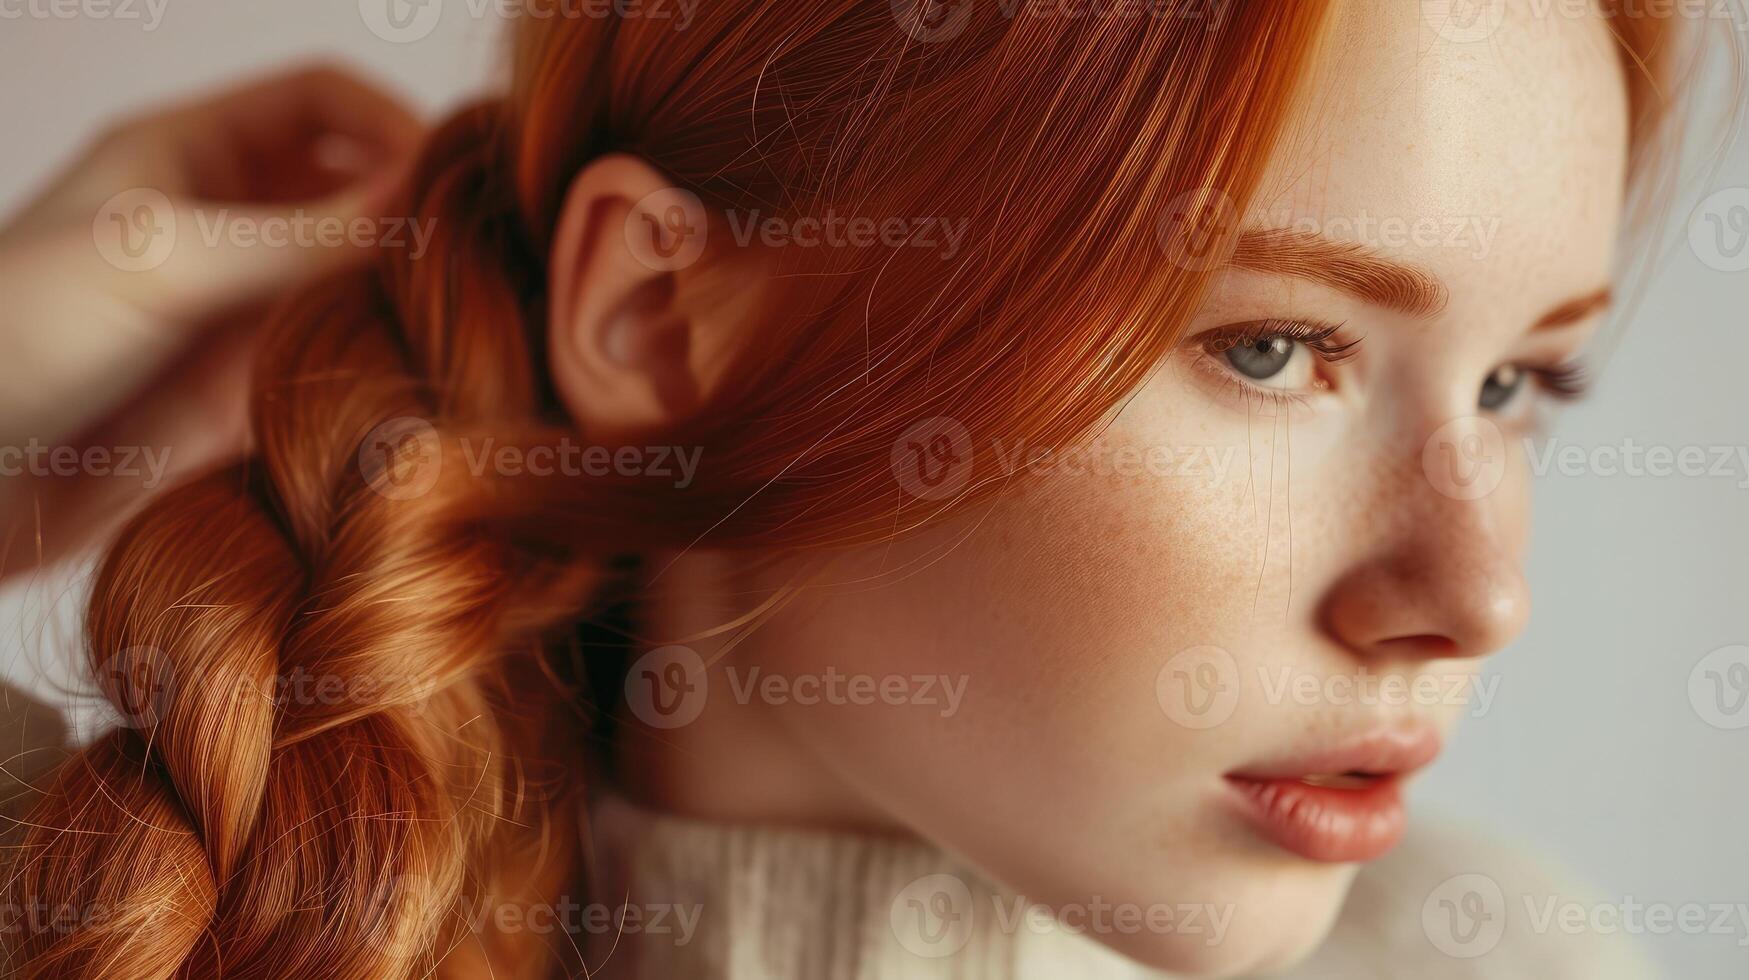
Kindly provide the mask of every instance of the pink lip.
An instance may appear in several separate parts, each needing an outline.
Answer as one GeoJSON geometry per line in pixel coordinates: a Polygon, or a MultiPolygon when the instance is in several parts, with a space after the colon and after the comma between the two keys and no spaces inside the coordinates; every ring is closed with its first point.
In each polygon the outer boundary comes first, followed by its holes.
{"type": "Polygon", "coordinates": [[[1400,788],[1408,775],[1431,762],[1441,750],[1439,734],[1431,729],[1380,729],[1350,740],[1259,763],[1225,776],[1237,808],[1263,836],[1289,851],[1313,861],[1340,863],[1374,860],[1391,850],[1400,839],[1407,821],[1400,788]],[[1364,784],[1352,787],[1321,785],[1305,781],[1307,777],[1338,777],[1347,774],[1365,774],[1364,784]]]}

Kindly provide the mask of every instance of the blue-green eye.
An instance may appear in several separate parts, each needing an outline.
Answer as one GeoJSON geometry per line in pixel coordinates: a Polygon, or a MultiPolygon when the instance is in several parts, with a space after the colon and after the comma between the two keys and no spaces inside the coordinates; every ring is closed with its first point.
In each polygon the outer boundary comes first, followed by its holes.
{"type": "Polygon", "coordinates": [[[1334,339],[1341,328],[1337,325],[1285,319],[1271,319],[1233,325],[1212,331],[1199,337],[1203,352],[1243,382],[1258,388],[1284,391],[1307,392],[1328,388],[1328,381],[1319,376],[1319,363],[1334,364],[1347,358],[1358,344],[1358,339],[1340,343],[1334,339]]]}
{"type": "Polygon", "coordinates": [[[1296,341],[1285,336],[1276,336],[1244,340],[1227,349],[1224,356],[1229,364],[1244,377],[1259,381],[1269,380],[1279,375],[1291,365],[1300,346],[1296,341]]]}
{"type": "Polygon", "coordinates": [[[1573,401],[1584,396],[1589,386],[1586,370],[1580,362],[1569,362],[1547,367],[1511,364],[1498,367],[1483,382],[1478,398],[1478,406],[1484,411],[1499,411],[1511,407],[1525,389],[1534,387],[1541,394],[1560,400],[1573,401]]]}
{"type": "Polygon", "coordinates": [[[1479,394],[1478,403],[1481,410],[1496,411],[1509,404],[1525,386],[1529,374],[1517,366],[1508,364],[1495,369],[1484,381],[1479,394]]]}

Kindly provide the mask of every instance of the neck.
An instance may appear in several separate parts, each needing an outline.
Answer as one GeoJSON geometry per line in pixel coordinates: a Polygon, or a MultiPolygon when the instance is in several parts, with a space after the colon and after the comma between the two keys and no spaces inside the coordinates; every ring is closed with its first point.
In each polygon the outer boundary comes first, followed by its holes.
{"type": "Polygon", "coordinates": [[[704,821],[654,812],[611,796],[594,807],[592,836],[600,859],[595,894],[624,897],[623,925],[589,934],[590,967],[609,980],[646,980],[682,976],[698,980],[858,980],[876,977],[966,980],[977,978],[1124,980],[1159,978],[1092,940],[1065,930],[1020,899],[991,885],[957,859],[915,838],[735,822],[704,821]]]}
{"type": "Polygon", "coordinates": [[[697,698],[697,710],[683,715],[684,724],[651,724],[635,706],[621,712],[612,748],[615,785],[628,799],[657,810],[698,818],[898,834],[906,832],[878,803],[851,786],[817,756],[789,721],[796,705],[771,703],[759,693],[761,681],[784,672],[767,662],[766,652],[785,643],[785,621],[812,600],[793,584],[808,573],[791,567],[765,568],[710,554],[654,559],[649,567],[661,569],[659,578],[643,587],[639,612],[642,629],[650,639],[634,652],[626,690],[628,699],[652,696],[652,685],[663,686],[661,671],[646,671],[637,658],[649,651],[681,645],[710,669],[704,684],[689,696],[663,689],[661,696],[697,698]]]}

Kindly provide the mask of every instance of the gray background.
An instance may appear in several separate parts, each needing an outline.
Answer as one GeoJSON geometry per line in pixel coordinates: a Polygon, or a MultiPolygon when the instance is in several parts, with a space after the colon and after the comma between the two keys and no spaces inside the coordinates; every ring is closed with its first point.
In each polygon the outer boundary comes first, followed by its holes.
{"type": "MultiPolygon", "coordinates": [[[[1488,665],[1501,679],[1492,708],[1472,720],[1418,791],[1418,806],[1494,830],[1581,874],[1604,903],[1749,903],[1749,727],[1729,729],[1708,722],[1749,723],[1749,707],[1727,715],[1702,710],[1712,696],[1704,678],[1691,698],[1690,677],[1707,652],[1749,640],[1749,475],[1740,462],[1725,477],[1546,475],[1539,480],[1535,542],[1530,565],[1536,612],[1526,636],[1488,665]]],[[[0,67],[0,85],[11,94],[0,119],[0,212],[9,212],[106,118],[201,86],[317,54],[370,68],[432,112],[476,90],[501,64],[495,17],[473,17],[467,2],[451,0],[428,38],[395,44],[372,34],[351,0],[240,3],[236,0],[157,0],[163,19],[154,22],[145,0],[106,17],[99,2],[73,18],[31,16],[25,0],[0,0],[0,67]]],[[[1711,169],[1695,165],[1670,213],[1655,267],[1589,402],[1568,410],[1552,432],[1559,445],[1749,447],[1749,273],[1708,268],[1689,244],[1685,228],[1697,203],[1718,189],[1749,186],[1749,140],[1738,140],[1711,169]]],[[[52,678],[64,675],[79,598],[77,573],[64,570],[0,595],[0,672],[59,702],[52,678]]],[[[1639,937],[1672,976],[1687,978],[1749,977],[1749,931],[1736,918],[1731,933],[1639,937]]],[[[1727,95],[1717,84],[1709,94],[1715,110],[1727,95]]]]}

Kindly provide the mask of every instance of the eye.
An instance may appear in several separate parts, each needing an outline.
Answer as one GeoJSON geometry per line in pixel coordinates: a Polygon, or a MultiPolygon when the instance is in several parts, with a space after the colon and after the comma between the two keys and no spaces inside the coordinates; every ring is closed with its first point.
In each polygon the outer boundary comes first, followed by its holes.
{"type": "Polygon", "coordinates": [[[1532,387],[1545,394],[1560,400],[1574,400],[1583,397],[1589,387],[1584,366],[1574,361],[1550,367],[1539,367],[1516,364],[1507,364],[1496,368],[1483,382],[1478,397],[1479,408],[1484,411],[1499,412],[1510,408],[1518,401],[1525,390],[1532,387]]]}
{"type": "Polygon", "coordinates": [[[1309,364],[1299,343],[1287,337],[1279,335],[1236,343],[1224,352],[1225,359],[1232,368],[1249,379],[1260,382],[1276,380],[1292,367],[1296,368],[1294,374],[1276,383],[1284,387],[1298,387],[1291,379],[1307,372],[1309,364]]]}
{"type": "Polygon", "coordinates": [[[1515,365],[1509,364],[1496,368],[1483,382],[1478,400],[1479,407],[1484,410],[1496,411],[1510,403],[1523,388],[1528,374],[1515,365]]]}
{"type": "Polygon", "coordinates": [[[1273,319],[1220,328],[1198,337],[1203,352],[1214,366],[1241,384],[1271,392],[1298,393],[1322,390],[1329,387],[1328,381],[1320,376],[1319,363],[1334,363],[1347,358],[1359,341],[1339,343],[1333,339],[1341,327],[1336,325],[1273,319]]]}

